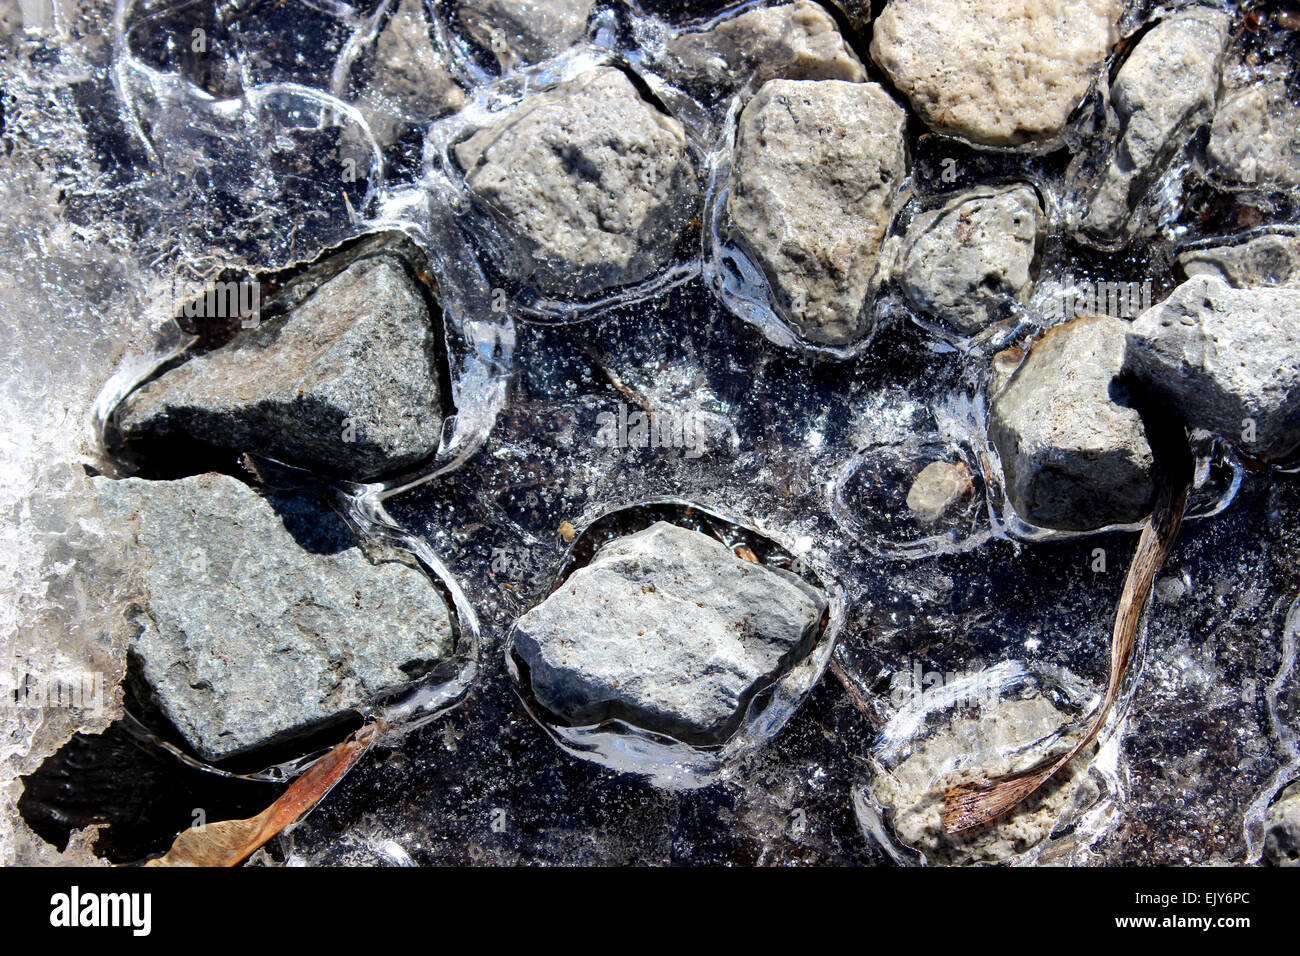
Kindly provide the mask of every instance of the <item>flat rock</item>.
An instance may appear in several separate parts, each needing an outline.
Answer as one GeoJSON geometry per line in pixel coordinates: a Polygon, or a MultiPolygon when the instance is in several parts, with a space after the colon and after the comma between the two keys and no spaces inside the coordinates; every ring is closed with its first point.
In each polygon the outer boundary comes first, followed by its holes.
{"type": "Polygon", "coordinates": [[[1109,317],[1087,315],[1051,329],[1035,343],[1019,368],[994,398],[989,413],[989,434],[998,451],[1009,498],[1020,517],[1034,525],[1058,530],[1081,531],[1141,520],[1149,513],[1154,495],[1153,456],[1139,412],[1123,403],[1125,396],[1116,379],[1124,364],[1126,321],[1109,317]]]}
{"type": "Polygon", "coordinates": [[[228,758],[306,731],[421,675],[455,651],[451,618],[443,598],[422,572],[393,556],[365,551],[341,518],[306,495],[260,495],[233,477],[207,474],[176,481],[94,479],[100,510],[109,528],[133,553],[147,593],[136,619],[139,631],[131,646],[154,700],[194,749],[208,761],[228,758]]]}
{"type": "Polygon", "coordinates": [[[1005,146],[1052,138],[1060,133],[1104,65],[1104,59],[1118,38],[1119,0],[980,0],[890,0],[876,20],[870,54],[931,128],[983,144],[1005,146]]]}
{"type": "Polygon", "coordinates": [[[441,116],[457,111],[464,105],[465,95],[448,72],[445,55],[433,44],[420,0],[403,0],[376,39],[371,75],[352,97],[352,101],[362,113],[376,139],[383,145],[391,145],[408,129],[424,125],[441,116]]]}
{"type": "Polygon", "coordinates": [[[1261,458],[1281,458],[1300,446],[1300,290],[1287,288],[1234,289],[1213,278],[1195,277],[1177,287],[1167,300],[1139,315],[1128,332],[1125,367],[1153,393],[1165,399],[1190,426],[1207,430],[1261,458]]]}
{"type": "Polygon", "coordinates": [[[466,173],[466,186],[499,225],[509,247],[502,267],[517,279],[534,282],[546,293],[561,297],[579,297],[644,279],[668,263],[690,217],[698,208],[699,188],[681,125],[643,99],[626,75],[614,68],[598,68],[547,92],[532,96],[492,127],[479,131],[457,147],[457,158],[466,173]]]}
{"type": "Polygon", "coordinates": [[[702,85],[715,89],[733,89],[746,84],[755,90],[771,79],[866,81],[866,69],[839,32],[834,20],[820,4],[805,0],[792,3],[755,8],[726,19],[707,29],[686,31],[669,41],[669,72],[688,86],[702,85]]]}
{"type": "Polygon", "coordinates": [[[610,542],[541,604],[517,619],[514,635],[515,650],[528,666],[532,689],[538,701],[557,716],[578,726],[615,718],[691,742],[719,742],[735,730],[753,694],[808,650],[827,604],[822,594],[789,572],[743,561],[716,539],[660,521],[645,530],[610,542]]]}
{"type": "Polygon", "coordinates": [[[1292,787],[1267,810],[1264,853],[1270,862],[1277,866],[1300,867],[1300,789],[1292,787]]]}
{"type": "Polygon", "coordinates": [[[1143,36],[1120,70],[1111,88],[1113,105],[1123,130],[1101,181],[1090,200],[1083,227],[1090,234],[1105,241],[1120,237],[1149,188],[1196,129],[1212,119],[1216,102],[1225,46],[1233,20],[1229,14],[1216,10],[1194,8],[1162,21],[1143,36]]]}
{"type": "Polygon", "coordinates": [[[727,207],[733,234],[761,265],[771,285],[777,308],[810,342],[846,345],[866,332],[866,305],[878,286],[880,246],[891,221],[906,172],[905,113],[880,86],[871,82],[773,80],[763,86],[741,113],[727,207]]]}
{"type": "Polygon", "coordinates": [[[1177,264],[1187,278],[1202,276],[1216,278],[1230,285],[1241,288],[1257,286],[1281,286],[1300,288],[1300,235],[1278,233],[1261,235],[1239,243],[1189,251],[1178,255],[1177,264]]]}
{"type": "Polygon", "coordinates": [[[1041,229],[1042,212],[1036,192],[1025,184],[996,189],[980,188],[959,195],[940,208],[918,215],[907,232],[897,271],[905,294],[916,307],[948,323],[963,333],[974,334],[998,318],[1009,301],[1025,299],[1032,285],[1033,270],[1041,229]]]}
{"type": "Polygon", "coordinates": [[[228,449],[253,452],[361,480],[413,464],[436,451],[442,427],[438,354],[442,347],[423,296],[398,258],[386,255],[358,261],[324,284],[293,310],[241,333],[231,344],[194,358],[160,376],[126,398],[119,422],[127,440],[156,441],[185,436],[228,449]]]}
{"type": "Polygon", "coordinates": [[[594,0],[457,0],[456,16],[469,34],[494,53],[504,67],[537,63],[556,55],[580,41],[585,34],[594,0]]]}
{"type": "Polygon", "coordinates": [[[934,461],[925,466],[913,482],[906,497],[906,504],[916,521],[923,526],[930,526],[938,523],[950,516],[970,500],[974,492],[974,485],[968,468],[961,462],[934,461]]]}
{"type": "Polygon", "coordinates": [[[1225,98],[1214,118],[1207,153],[1211,168],[1227,181],[1236,185],[1293,188],[1300,186],[1300,108],[1288,94],[1283,80],[1246,88],[1225,98]]]}

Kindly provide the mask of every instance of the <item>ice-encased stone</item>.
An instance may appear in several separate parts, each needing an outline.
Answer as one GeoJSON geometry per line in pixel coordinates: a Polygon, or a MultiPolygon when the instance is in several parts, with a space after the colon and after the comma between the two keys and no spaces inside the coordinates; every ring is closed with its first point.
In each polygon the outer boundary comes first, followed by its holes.
{"type": "Polygon", "coordinates": [[[1082,795],[1096,795],[1095,785],[1088,779],[1089,753],[1081,754],[1028,800],[989,825],[953,835],[944,832],[941,816],[948,787],[1024,769],[1056,748],[1035,747],[1027,757],[1022,750],[1049,737],[1071,720],[1042,696],[1024,700],[1008,700],[976,717],[961,717],[917,746],[911,755],[872,781],[872,794],[886,812],[897,840],[923,853],[928,864],[953,866],[1001,862],[1028,851],[1045,841],[1082,795]]]}
{"type": "Polygon", "coordinates": [[[1300,108],[1289,95],[1284,81],[1251,86],[1226,98],[1215,115],[1207,152],[1211,167],[1223,178],[1235,184],[1255,186],[1300,187],[1300,108]]]}
{"type": "Polygon", "coordinates": [[[879,284],[880,245],[891,221],[906,172],[905,112],[877,83],[774,80],[764,85],[741,113],[727,207],[733,234],[761,265],[769,281],[778,310],[810,341],[836,345],[850,343],[866,332],[865,306],[879,284]]]}
{"type": "Polygon", "coordinates": [[[456,16],[471,36],[494,53],[503,67],[532,64],[554,56],[577,43],[584,36],[594,0],[457,0],[456,16]]]}
{"type": "Polygon", "coordinates": [[[1293,786],[1283,793],[1282,797],[1269,808],[1266,816],[1264,854],[1270,862],[1277,866],[1300,867],[1300,788],[1293,786]]]}
{"type": "Polygon", "coordinates": [[[424,298],[400,260],[388,254],[357,261],[326,282],[294,309],[241,333],[231,344],[196,357],[167,372],[127,397],[119,420],[126,439],[157,441],[185,435],[220,447],[256,453],[358,479],[368,479],[415,463],[436,451],[442,428],[441,393],[438,353],[442,347],[424,298]]]}
{"type": "Polygon", "coordinates": [[[1116,0],[1060,0],[1051,4],[1033,0],[890,0],[876,20],[870,54],[931,128],[989,145],[1013,145],[1057,136],[1101,69],[1105,57],[1118,38],[1117,25],[1121,4],[1116,0]]]}
{"type": "Polygon", "coordinates": [[[913,482],[906,497],[906,504],[917,523],[923,526],[933,525],[948,517],[972,498],[974,487],[970,473],[965,464],[958,462],[934,461],[924,467],[913,482]]]}
{"type": "Polygon", "coordinates": [[[145,596],[135,618],[139,631],[131,646],[152,699],[202,757],[219,761],[324,723],[418,676],[454,653],[454,636],[447,604],[425,575],[393,554],[366,551],[340,517],[307,495],[260,495],[231,476],[206,474],[175,481],[94,479],[100,510],[111,533],[123,539],[143,577],[145,596]]]}
{"type": "Polygon", "coordinates": [[[517,279],[534,281],[546,293],[562,297],[579,297],[644,279],[668,263],[700,196],[682,125],[644,100],[625,74],[614,68],[598,68],[547,92],[530,97],[493,126],[479,131],[456,147],[457,160],[466,173],[466,186],[501,228],[510,250],[501,267],[517,279]]]}
{"type": "Polygon", "coordinates": [[[1169,298],[1140,315],[1128,330],[1125,369],[1138,377],[1151,392],[1168,402],[1188,425],[1209,431],[1261,458],[1281,458],[1300,446],[1300,289],[1280,288],[1235,289],[1214,278],[1196,277],[1177,287],[1169,298]]]}
{"type": "Polygon", "coordinates": [[[421,126],[439,117],[458,110],[464,105],[465,95],[448,72],[445,55],[433,44],[420,0],[401,0],[400,4],[376,39],[371,77],[352,98],[380,145],[391,145],[407,129],[421,126]]]}
{"type": "Polygon", "coordinates": [[[1204,248],[1183,253],[1178,256],[1177,265],[1188,278],[1201,276],[1217,278],[1227,284],[1241,288],[1256,286],[1284,286],[1300,288],[1300,235],[1286,234],[1264,234],[1236,244],[1204,248]]]}
{"type": "Polygon", "coordinates": [[[900,257],[898,272],[903,290],[914,306],[947,322],[962,332],[976,333],[990,323],[1009,300],[1023,299],[1029,291],[1041,228],[1041,209],[1036,192],[1025,184],[996,189],[981,188],[960,194],[941,208],[917,216],[908,231],[900,257]]]}
{"type": "Polygon", "coordinates": [[[1035,526],[1080,532],[1113,524],[1137,522],[1149,513],[1154,493],[1153,455],[1141,417],[1135,409],[1123,403],[1126,397],[1117,380],[1124,362],[1126,321],[1109,317],[1087,315],[1048,330],[1033,346],[1017,371],[993,399],[989,417],[989,432],[1001,460],[1006,491],[1018,515],[1035,526]]]}
{"type": "Polygon", "coordinates": [[[1083,227],[1089,234],[1107,241],[1117,238],[1129,224],[1131,216],[1151,186],[1195,130],[1211,120],[1217,98],[1224,51],[1232,20],[1230,14],[1205,8],[1194,8],[1164,20],[1143,36],[1122,67],[1112,85],[1112,102],[1121,124],[1122,136],[1113,151],[1102,179],[1090,200],[1083,227]]]}
{"type": "Polygon", "coordinates": [[[579,726],[614,718],[694,742],[717,742],[733,732],[753,694],[809,649],[826,607],[824,595],[788,571],[743,561],[718,541],[700,533],[659,521],[646,530],[611,541],[542,603],[516,620],[514,637],[516,651],[528,667],[531,687],[538,701],[558,717],[579,726]]]}
{"type": "Polygon", "coordinates": [[[807,0],[751,9],[707,29],[684,32],[669,42],[670,73],[680,73],[685,85],[703,84],[713,88],[733,88],[748,83],[756,90],[770,79],[865,81],[867,77],[863,64],[841,36],[833,18],[818,4],[807,0]]]}

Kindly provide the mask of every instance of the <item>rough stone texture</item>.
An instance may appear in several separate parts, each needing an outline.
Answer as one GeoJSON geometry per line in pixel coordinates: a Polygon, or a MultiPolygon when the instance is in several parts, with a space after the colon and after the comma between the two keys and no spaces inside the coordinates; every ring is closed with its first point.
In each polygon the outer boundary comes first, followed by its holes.
{"type": "Polygon", "coordinates": [[[1270,807],[1267,814],[1264,853],[1269,862],[1277,866],[1300,867],[1300,788],[1293,786],[1288,789],[1277,802],[1270,807]]]}
{"type": "Polygon", "coordinates": [[[841,345],[860,337],[865,330],[864,306],[879,284],[879,248],[892,217],[906,170],[905,113],[877,83],[775,80],[766,84],[744,109],[739,124],[728,207],[733,232],[763,268],[771,284],[777,307],[808,340],[841,345]]]}
{"type": "Polygon", "coordinates": [[[1229,96],[1221,105],[1214,119],[1207,154],[1212,168],[1227,181],[1243,185],[1286,187],[1300,187],[1300,107],[1289,96],[1284,82],[1279,81],[1261,86],[1253,86],[1229,96]]]}
{"type": "Polygon", "coordinates": [[[400,4],[375,41],[373,72],[369,80],[352,99],[381,145],[389,145],[396,141],[406,129],[425,124],[441,116],[459,110],[465,103],[465,93],[456,85],[447,69],[444,55],[433,44],[420,0],[401,0],[400,4]]]}
{"type": "Polygon", "coordinates": [[[1030,186],[1018,185],[1000,189],[976,189],[957,196],[941,208],[918,215],[909,229],[900,258],[900,280],[906,295],[916,307],[937,317],[966,333],[976,333],[995,320],[1008,299],[1024,299],[1030,290],[1042,216],[1037,194],[1030,186]]]}
{"type": "Polygon", "coordinates": [[[1283,288],[1234,289],[1213,278],[1196,277],[1180,285],[1167,300],[1146,311],[1134,321],[1128,334],[1125,366],[1153,392],[1167,400],[1189,425],[1209,431],[1259,457],[1281,458],[1300,446],[1300,290],[1283,288]]]}
{"type": "Polygon", "coordinates": [[[924,741],[913,754],[873,781],[874,798],[887,812],[895,834],[899,841],[924,853],[928,864],[953,866],[1001,862],[1029,851],[1046,840],[1076,798],[1089,796],[1080,792],[1083,787],[1095,798],[1096,788],[1086,775],[1091,753],[1081,754],[1029,800],[998,821],[952,836],[943,831],[941,816],[945,794],[949,787],[1022,769],[1047,754],[1045,750],[1033,751],[1030,758],[1005,756],[1010,752],[1047,737],[1069,722],[1069,718],[1040,696],[1024,700],[1009,700],[978,717],[957,719],[947,728],[924,741]],[[953,769],[963,763],[966,769],[953,769]]]}
{"type": "Polygon", "coordinates": [[[1055,136],[1064,129],[1069,116],[1083,98],[1118,36],[1116,26],[1121,6],[1118,0],[1062,0],[1052,3],[1029,0],[892,0],[876,19],[871,54],[925,122],[935,129],[989,145],[1013,145],[1055,136]]]}
{"type": "Polygon", "coordinates": [[[1256,286],[1281,286],[1300,288],[1300,235],[1282,234],[1265,234],[1238,244],[1189,251],[1178,256],[1177,265],[1189,279],[1200,276],[1216,278],[1230,285],[1241,288],[1256,286]]]}
{"type": "Polygon", "coordinates": [[[111,531],[127,542],[141,571],[147,596],[136,622],[140,629],[132,644],[144,678],[162,710],[201,756],[215,761],[245,752],[325,721],[423,673],[455,650],[451,621],[442,597],[421,571],[399,561],[368,556],[341,519],[305,495],[263,497],[233,477],[209,474],[173,481],[95,479],[100,510],[111,531]]]}
{"type": "Polygon", "coordinates": [[[128,397],[119,420],[126,438],[158,440],[184,434],[222,447],[262,454],[364,480],[414,463],[436,451],[442,427],[437,353],[441,348],[424,299],[398,259],[388,255],[358,261],[324,284],[294,310],[242,332],[231,344],[195,358],[160,376],[128,397]]]}
{"type": "Polygon", "coordinates": [[[594,0],[458,0],[456,16],[470,35],[495,54],[503,67],[536,63],[556,55],[580,41],[585,34],[594,0]]]}
{"type": "Polygon", "coordinates": [[[1139,413],[1121,402],[1125,397],[1116,380],[1124,361],[1126,321],[1109,317],[1085,316],[1049,330],[1032,348],[1020,368],[994,399],[990,412],[990,436],[999,454],[1008,495],[1020,518],[1039,527],[1079,531],[1138,521],[1149,513],[1154,493],[1153,457],[1139,413]]]}
{"type": "Polygon", "coordinates": [[[905,501],[915,520],[922,526],[933,525],[948,517],[970,500],[975,490],[970,473],[966,466],[960,462],[935,461],[930,463],[920,472],[910,488],[905,501]]]}
{"type": "Polygon", "coordinates": [[[514,637],[516,650],[529,667],[531,686],[539,702],[563,719],[580,726],[615,717],[646,728],[674,734],[690,742],[719,742],[735,730],[752,695],[809,648],[827,604],[820,593],[789,572],[743,561],[714,538],[659,521],[648,529],[605,544],[587,566],[578,570],[548,599],[516,621],[514,637]]]}
{"type": "Polygon", "coordinates": [[[534,280],[546,293],[563,297],[579,297],[646,278],[669,261],[687,221],[697,208],[699,191],[682,126],[647,103],[622,71],[600,67],[551,91],[532,96],[493,127],[480,131],[457,147],[457,158],[466,172],[466,185],[499,224],[513,250],[502,266],[517,278],[534,280]]]}
{"type": "Polygon", "coordinates": [[[1188,12],[1164,20],[1143,36],[1120,70],[1112,86],[1112,103],[1121,123],[1122,135],[1113,151],[1106,172],[1091,199],[1083,225],[1086,231],[1102,240],[1114,240],[1126,229],[1132,215],[1151,185],[1198,126],[1210,121],[1216,103],[1224,50],[1232,20],[1228,13],[1195,7],[1188,12]]]}
{"type": "Polygon", "coordinates": [[[860,60],[841,36],[833,18],[818,4],[807,0],[747,11],[707,30],[684,32],[669,42],[670,73],[680,73],[686,85],[703,84],[712,88],[733,88],[748,83],[756,90],[770,79],[866,81],[867,74],[860,60]]]}

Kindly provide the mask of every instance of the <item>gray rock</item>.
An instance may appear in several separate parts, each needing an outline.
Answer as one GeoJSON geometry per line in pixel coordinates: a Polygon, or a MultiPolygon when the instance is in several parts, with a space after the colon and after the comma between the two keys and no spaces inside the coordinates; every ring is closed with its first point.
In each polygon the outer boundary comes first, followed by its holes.
{"type": "Polygon", "coordinates": [[[1009,300],[1024,300],[1029,292],[1041,228],[1042,213],[1036,192],[1026,184],[997,189],[978,189],[963,193],[940,208],[917,216],[909,229],[900,258],[900,283],[909,300],[918,307],[970,335],[992,323],[1009,300]]]}
{"type": "Polygon", "coordinates": [[[719,742],[735,730],[752,695],[809,649],[826,606],[824,596],[791,573],[740,560],[722,543],[697,532],[660,522],[643,531],[610,542],[545,601],[518,619],[514,634],[515,649],[528,667],[533,693],[549,711],[576,725],[593,724],[612,717],[693,742],[719,742]]]}
{"type": "Polygon", "coordinates": [[[1264,234],[1237,244],[1188,251],[1178,256],[1177,264],[1187,278],[1212,277],[1236,287],[1269,286],[1281,286],[1300,288],[1300,234],[1264,234]]]}
{"type": "Polygon", "coordinates": [[[1167,299],[1136,318],[1128,332],[1125,368],[1141,379],[1147,388],[1170,403],[1188,425],[1209,431],[1261,458],[1281,458],[1300,446],[1300,290],[1284,288],[1234,289],[1215,279],[1198,276],[1180,285],[1167,299]]]}
{"type": "Polygon", "coordinates": [[[1083,226],[1089,234],[1107,241],[1120,237],[1149,188],[1197,128],[1211,120],[1217,98],[1224,51],[1233,18],[1227,13],[1204,8],[1195,8],[1164,20],[1144,35],[1119,72],[1112,86],[1112,102],[1123,129],[1103,178],[1091,198],[1083,226]]]}
{"type": "Polygon", "coordinates": [[[442,428],[438,353],[442,348],[423,297],[399,260],[385,254],[354,263],[289,312],[241,333],[231,344],[195,358],[164,374],[127,397],[119,423],[128,439],[154,441],[184,435],[223,447],[256,453],[365,480],[412,464],[436,451],[442,428]]]}
{"type": "Polygon", "coordinates": [[[744,109],[740,118],[727,208],[733,234],[748,249],[767,274],[778,309],[810,342],[846,344],[862,336],[866,329],[865,306],[880,283],[879,253],[906,173],[905,112],[875,83],[775,80],[765,84],[744,109]]]}
{"type": "Polygon", "coordinates": [[[1118,38],[1117,24],[1122,4],[1117,0],[980,0],[890,0],[875,21],[871,55],[926,123],[934,129],[984,144],[1004,146],[1051,138],[1060,133],[1104,65],[1104,59],[1118,38]]]}
{"type": "Polygon", "coordinates": [[[366,120],[377,141],[382,145],[392,145],[407,129],[424,125],[441,116],[457,111],[464,105],[465,95],[448,72],[445,55],[433,44],[420,0],[402,0],[376,39],[372,75],[351,98],[366,120]]]}
{"type": "Polygon", "coordinates": [[[1212,127],[1207,154],[1212,169],[1229,182],[1246,186],[1300,187],[1300,107],[1289,97],[1283,80],[1267,84],[1251,86],[1226,98],[1217,112],[1212,127]]]}
{"type": "Polygon", "coordinates": [[[771,79],[866,81],[867,77],[863,64],[841,36],[833,18],[818,4],[807,0],[751,9],[707,29],[683,32],[668,43],[669,72],[688,86],[701,85],[716,89],[733,89],[747,83],[755,90],[771,79]]]}
{"type": "Polygon", "coordinates": [[[1149,513],[1154,495],[1153,456],[1139,413],[1124,403],[1125,395],[1116,382],[1124,361],[1126,321],[1109,317],[1085,316],[1053,328],[1034,344],[1023,363],[994,399],[990,411],[989,433],[1001,460],[1006,489],[1017,514],[1033,525],[1060,530],[1081,531],[1140,520],[1149,513]]]}
{"type": "Polygon", "coordinates": [[[136,620],[139,631],[131,646],[153,698],[194,749],[207,760],[225,759],[308,730],[415,678],[454,653],[454,639],[448,607],[424,573],[391,555],[367,554],[341,519],[306,495],[263,497],[233,477],[209,474],[173,481],[94,479],[100,508],[109,530],[133,552],[147,594],[136,620]]]}
{"type": "Polygon", "coordinates": [[[503,68],[536,63],[556,55],[580,41],[585,34],[594,0],[457,0],[456,15],[469,34],[496,55],[503,68]]]}
{"type": "Polygon", "coordinates": [[[970,500],[974,492],[974,485],[968,468],[961,462],[934,461],[928,464],[918,475],[909,489],[906,500],[907,507],[919,525],[926,526],[935,525],[953,514],[970,500]]]}
{"type": "Polygon", "coordinates": [[[1291,787],[1267,810],[1264,853],[1271,863],[1278,866],[1300,867],[1300,789],[1291,787]]]}
{"type": "Polygon", "coordinates": [[[646,102],[621,70],[600,67],[550,91],[532,96],[493,127],[479,131],[457,147],[457,158],[466,173],[466,186],[500,226],[510,248],[502,267],[516,278],[532,281],[550,295],[579,298],[604,289],[640,281],[668,263],[690,216],[698,208],[699,188],[681,125],[646,102]]]}

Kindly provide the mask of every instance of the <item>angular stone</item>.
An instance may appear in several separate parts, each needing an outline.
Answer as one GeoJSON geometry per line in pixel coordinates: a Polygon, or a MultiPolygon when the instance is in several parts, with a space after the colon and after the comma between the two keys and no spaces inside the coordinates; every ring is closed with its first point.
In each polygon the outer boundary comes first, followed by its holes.
{"type": "Polygon", "coordinates": [[[879,85],[873,83],[774,80],[764,85],[741,113],[727,209],[734,234],[762,267],[771,285],[778,310],[811,342],[842,345],[861,337],[866,330],[865,306],[879,284],[878,260],[882,241],[891,221],[906,172],[905,113],[879,85]]]}
{"type": "Polygon", "coordinates": [[[1300,867],[1300,788],[1292,787],[1267,811],[1264,852],[1269,862],[1277,866],[1300,867]]]}
{"type": "Polygon", "coordinates": [[[1024,300],[1030,288],[1040,233],[1042,212],[1036,192],[1026,184],[996,189],[982,188],[963,193],[940,208],[917,216],[907,233],[900,259],[899,278],[906,296],[916,306],[968,334],[976,333],[998,318],[1010,300],[1024,300]]]}
{"type": "Polygon", "coordinates": [[[1198,276],[1177,287],[1168,299],[1137,317],[1128,333],[1125,369],[1141,379],[1148,390],[1167,401],[1190,426],[1207,430],[1261,458],[1282,458],[1300,446],[1300,290],[1285,288],[1234,289],[1215,279],[1198,276]]]}
{"type": "Polygon", "coordinates": [[[890,0],[875,22],[871,55],[926,123],[934,129],[988,145],[1012,145],[1055,137],[1063,130],[1072,111],[1079,105],[1118,37],[1119,0],[1062,0],[1052,3],[1031,0],[890,0]]]}
{"type": "Polygon", "coordinates": [[[1230,14],[1205,8],[1194,8],[1164,20],[1143,36],[1120,70],[1112,86],[1112,103],[1121,123],[1122,137],[1113,151],[1106,172],[1091,199],[1083,225],[1087,232],[1106,241],[1117,238],[1129,224],[1130,218],[1155,181],[1197,128],[1211,120],[1217,98],[1224,51],[1232,21],[1230,14]]]}
{"type": "Polygon", "coordinates": [[[123,406],[120,423],[126,439],[156,441],[185,435],[224,448],[253,452],[363,480],[416,463],[436,451],[442,430],[439,354],[442,347],[420,290],[396,256],[384,255],[358,261],[325,283],[293,310],[241,333],[231,344],[191,359],[130,394],[123,406]]]}
{"type": "Polygon", "coordinates": [[[1216,278],[1230,285],[1241,288],[1257,286],[1281,286],[1300,288],[1300,235],[1278,234],[1261,235],[1236,244],[1194,250],[1179,254],[1176,263],[1188,278],[1201,277],[1216,278]]]}
{"type": "Polygon", "coordinates": [[[614,717],[691,742],[719,742],[735,730],[752,696],[810,648],[826,606],[825,596],[789,572],[743,561],[716,539],[660,521],[649,528],[605,544],[588,565],[574,572],[560,589],[515,622],[514,647],[528,667],[532,689],[539,702],[562,719],[582,726],[614,717]]]}
{"type": "Polygon", "coordinates": [[[466,173],[466,185],[504,233],[510,250],[501,266],[517,279],[535,282],[546,293],[562,297],[580,297],[620,285],[638,282],[668,263],[700,196],[682,125],[644,100],[625,74],[614,68],[598,68],[550,91],[532,96],[494,126],[480,131],[457,147],[457,158],[466,173]]]}
{"type": "Polygon", "coordinates": [[[818,4],[807,0],[754,9],[724,20],[710,29],[684,32],[669,42],[670,74],[681,74],[683,84],[729,89],[748,83],[755,90],[771,79],[866,81],[867,75],[862,63],[842,37],[833,18],[818,4]]]}
{"type": "Polygon", "coordinates": [[[1033,346],[1023,363],[994,399],[989,414],[989,432],[1001,460],[1006,490],[1017,513],[1027,522],[1040,527],[1072,531],[1090,530],[1113,524],[1137,522],[1149,514],[1154,494],[1153,455],[1140,414],[1128,404],[1117,379],[1124,361],[1126,321],[1109,317],[1085,316],[1048,330],[1033,346]]]}
{"type": "Polygon", "coordinates": [[[391,555],[366,551],[339,517],[307,495],[260,495],[233,477],[209,473],[176,481],[94,479],[100,508],[107,525],[134,552],[147,595],[136,619],[140,630],[131,647],[154,701],[203,758],[220,761],[318,726],[426,672],[455,652],[452,624],[445,600],[422,572],[391,555]]]}
{"type": "Polygon", "coordinates": [[[906,504],[917,523],[923,526],[930,526],[938,523],[950,516],[971,499],[975,490],[970,473],[962,462],[934,461],[925,466],[913,482],[907,495],[906,504]]]}
{"type": "Polygon", "coordinates": [[[430,27],[424,16],[421,0],[402,0],[375,41],[374,59],[370,78],[352,98],[380,145],[391,145],[408,129],[424,125],[441,116],[457,111],[464,105],[465,96],[448,71],[445,57],[430,38],[430,27]]]}
{"type": "Polygon", "coordinates": [[[585,34],[594,0],[457,0],[456,15],[469,34],[495,54],[503,67],[532,64],[554,56],[580,41],[585,34]]]}
{"type": "Polygon", "coordinates": [[[1229,182],[1240,185],[1291,188],[1300,187],[1300,108],[1288,94],[1284,80],[1248,87],[1226,98],[1214,117],[1207,154],[1212,169],[1229,182]]]}

